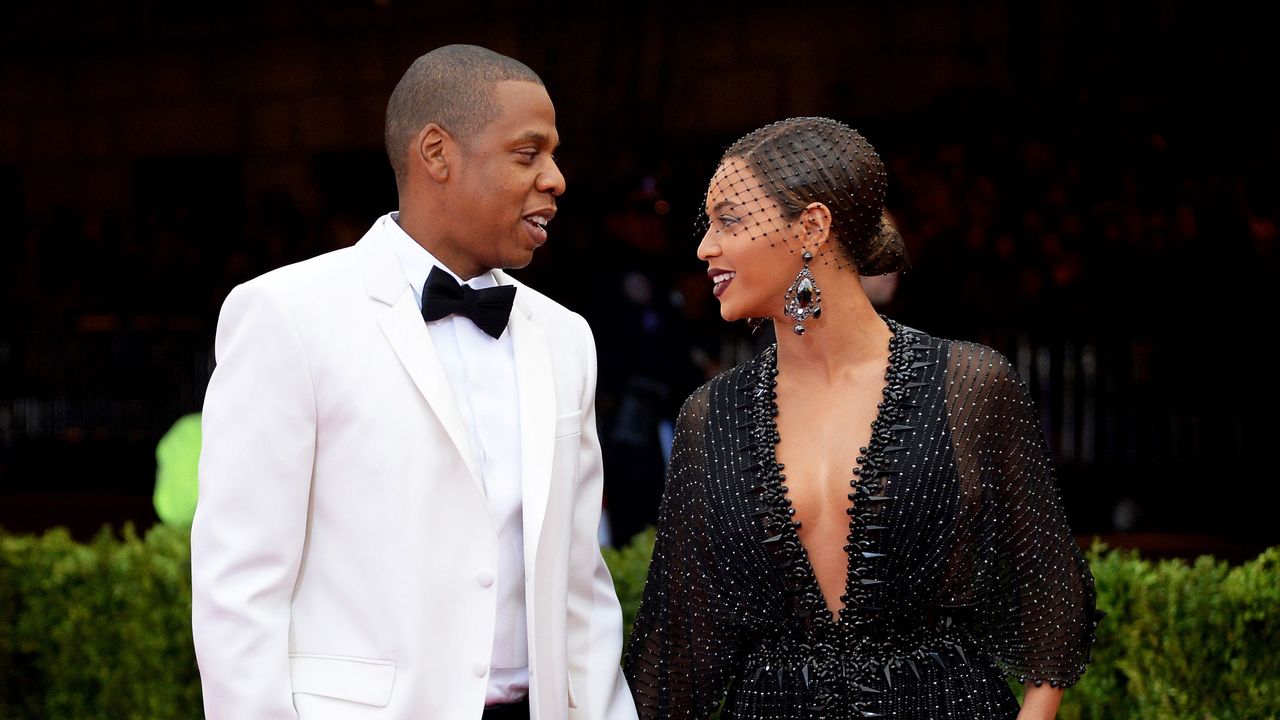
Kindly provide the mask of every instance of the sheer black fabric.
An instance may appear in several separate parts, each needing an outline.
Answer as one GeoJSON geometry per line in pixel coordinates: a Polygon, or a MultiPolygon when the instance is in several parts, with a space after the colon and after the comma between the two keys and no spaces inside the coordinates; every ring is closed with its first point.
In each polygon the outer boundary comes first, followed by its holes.
{"type": "Polygon", "coordinates": [[[1005,357],[976,344],[939,340],[889,321],[894,332],[883,402],[852,477],[846,607],[832,620],[791,517],[782,468],[776,461],[775,348],[709,382],[689,397],[679,418],[649,577],[624,666],[642,718],[705,718],[724,702],[725,717],[764,720],[811,718],[1015,718],[1019,708],[1004,676],[1067,687],[1080,677],[1088,661],[1096,627],[1093,579],[1065,521],[1039,425],[1026,389],[1005,357]]]}

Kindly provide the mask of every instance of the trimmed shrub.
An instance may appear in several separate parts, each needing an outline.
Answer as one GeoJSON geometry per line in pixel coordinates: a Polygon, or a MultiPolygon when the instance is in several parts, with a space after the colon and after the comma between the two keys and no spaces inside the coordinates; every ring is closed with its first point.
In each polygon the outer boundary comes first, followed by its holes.
{"type": "Polygon", "coordinates": [[[1254,720],[1280,717],[1280,547],[1268,549],[1253,561],[1234,567],[1207,556],[1190,563],[1176,560],[1144,561],[1135,553],[1094,548],[1089,557],[1099,590],[1099,606],[1109,614],[1100,627],[1094,661],[1081,683],[1067,692],[1060,718],[1092,720],[1106,718],[1254,720]]]}
{"type": "Polygon", "coordinates": [[[128,527],[119,539],[104,531],[90,544],[75,543],[65,531],[53,531],[41,537],[0,536],[0,719],[13,720],[65,718],[69,720],[123,719],[134,720],[198,718],[202,715],[199,683],[190,631],[190,580],[187,532],[157,526],[142,540],[128,527]]]}
{"type": "Polygon", "coordinates": [[[653,552],[656,535],[655,529],[650,527],[632,537],[627,545],[619,548],[603,548],[602,553],[612,576],[616,592],[622,608],[624,623],[624,638],[629,639],[642,597],[649,563],[653,552]]]}
{"type": "MultiPolygon", "coordinates": [[[[192,720],[201,717],[201,696],[190,631],[190,589],[188,535],[184,530],[156,526],[141,539],[128,527],[120,538],[105,531],[90,543],[77,543],[63,530],[37,537],[0,535],[0,719],[9,720],[65,719],[70,720],[192,720]]],[[[1089,554],[1099,593],[1099,607],[1109,614],[1100,627],[1094,660],[1081,683],[1067,691],[1059,717],[1065,720],[1179,720],[1194,719],[1251,720],[1280,716],[1280,548],[1270,549],[1254,560],[1236,567],[1205,556],[1194,562],[1144,560],[1135,553],[1095,547],[1089,554]]],[[[649,529],[625,547],[604,551],[622,604],[628,635],[641,597],[655,534],[649,529]]]]}

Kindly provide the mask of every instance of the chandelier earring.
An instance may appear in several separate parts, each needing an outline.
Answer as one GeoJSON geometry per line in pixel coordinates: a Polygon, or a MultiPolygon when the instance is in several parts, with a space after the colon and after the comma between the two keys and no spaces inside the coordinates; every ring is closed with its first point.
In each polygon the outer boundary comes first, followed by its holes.
{"type": "Polygon", "coordinates": [[[807,250],[801,255],[804,263],[796,278],[788,288],[784,296],[784,313],[796,322],[792,331],[797,335],[803,335],[805,331],[805,322],[810,319],[818,319],[821,314],[821,291],[808,265],[814,256],[807,250]]]}

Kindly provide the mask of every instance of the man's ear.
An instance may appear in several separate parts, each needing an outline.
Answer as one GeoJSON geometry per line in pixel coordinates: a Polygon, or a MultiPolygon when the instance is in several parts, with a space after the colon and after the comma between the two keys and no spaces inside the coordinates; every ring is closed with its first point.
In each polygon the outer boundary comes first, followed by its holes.
{"type": "Polygon", "coordinates": [[[427,175],[437,182],[443,182],[448,179],[450,167],[449,161],[451,153],[446,151],[451,139],[448,132],[435,123],[427,123],[416,136],[410,159],[412,163],[420,165],[427,175]]]}

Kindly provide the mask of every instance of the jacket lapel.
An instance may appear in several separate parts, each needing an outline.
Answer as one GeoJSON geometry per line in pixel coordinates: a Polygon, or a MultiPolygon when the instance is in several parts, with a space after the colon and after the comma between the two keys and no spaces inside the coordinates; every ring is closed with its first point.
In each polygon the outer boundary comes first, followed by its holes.
{"type": "MultiPolygon", "coordinates": [[[[521,434],[523,513],[526,572],[533,572],[536,551],[545,515],[550,487],[553,457],[555,424],[557,415],[555,385],[550,342],[545,330],[539,326],[533,313],[518,291],[507,331],[512,333],[518,388],[521,434]]],[[[507,274],[498,272],[500,284],[514,284],[507,274]]]]}
{"type": "Polygon", "coordinates": [[[446,374],[422,317],[412,290],[382,228],[383,218],[355,246],[370,297],[388,306],[378,317],[380,328],[406,371],[439,420],[467,467],[472,480],[483,496],[484,489],[464,424],[446,374]]]}

